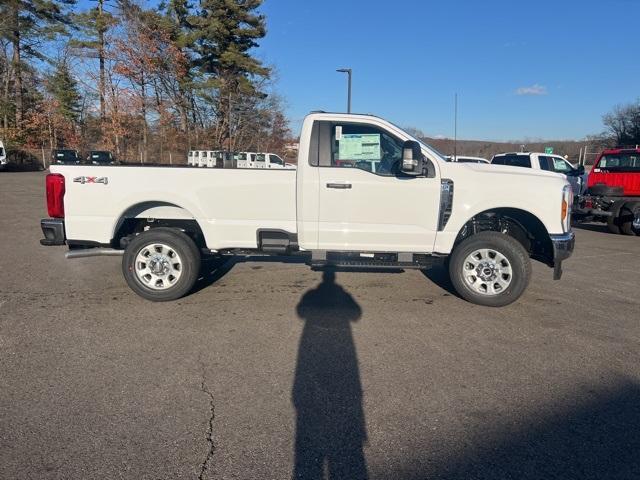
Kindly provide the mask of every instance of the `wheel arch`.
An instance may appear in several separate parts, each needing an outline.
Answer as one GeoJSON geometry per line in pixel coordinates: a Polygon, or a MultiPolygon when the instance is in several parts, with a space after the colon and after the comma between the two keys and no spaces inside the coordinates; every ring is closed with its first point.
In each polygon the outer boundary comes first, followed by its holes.
{"type": "Polygon", "coordinates": [[[553,265],[553,247],[549,233],[543,222],[535,215],[528,211],[522,209],[501,207],[488,209],[473,215],[460,229],[454,242],[454,247],[468,237],[482,231],[497,231],[515,238],[522,245],[532,258],[543,262],[549,265],[553,265]]]}
{"type": "Polygon", "coordinates": [[[206,244],[204,233],[195,216],[187,209],[177,204],[160,200],[140,202],[129,207],[120,214],[112,230],[112,237],[111,242],[114,248],[124,248],[130,239],[142,231],[152,228],[163,227],[176,228],[184,232],[192,238],[198,247],[205,248],[206,244]]]}

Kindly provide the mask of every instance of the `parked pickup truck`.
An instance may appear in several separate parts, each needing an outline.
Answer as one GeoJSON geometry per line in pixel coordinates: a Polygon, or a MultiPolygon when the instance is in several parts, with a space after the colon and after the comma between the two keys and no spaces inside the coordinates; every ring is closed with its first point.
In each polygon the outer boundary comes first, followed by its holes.
{"type": "Polygon", "coordinates": [[[451,281],[460,296],[476,304],[501,307],[518,299],[530,282],[532,257],[554,268],[554,279],[560,279],[562,262],[572,254],[575,238],[570,226],[572,189],[564,177],[555,173],[503,166],[447,162],[438,152],[387,121],[374,116],[317,112],[308,115],[302,125],[297,169],[207,169],[131,166],[52,166],[45,183],[49,218],[42,220],[43,245],[69,245],[68,258],[102,255],[123,255],[122,268],[127,283],[139,296],[156,301],[174,300],[188,293],[198,278],[202,256],[269,255],[302,257],[311,267],[319,269],[424,269],[447,260],[451,281]]]}
{"type": "Polygon", "coordinates": [[[574,195],[577,196],[583,192],[587,181],[587,176],[583,165],[574,166],[562,157],[558,155],[542,153],[528,152],[521,152],[517,153],[506,153],[494,155],[491,160],[491,164],[496,165],[504,165],[536,169],[554,172],[565,175],[572,187],[574,195]]]}
{"type": "Polygon", "coordinates": [[[574,221],[593,221],[607,223],[608,228],[612,233],[630,235],[640,235],[640,148],[620,148],[604,150],[598,157],[588,178],[587,190],[584,195],[577,197],[577,203],[574,214],[574,221]]]}

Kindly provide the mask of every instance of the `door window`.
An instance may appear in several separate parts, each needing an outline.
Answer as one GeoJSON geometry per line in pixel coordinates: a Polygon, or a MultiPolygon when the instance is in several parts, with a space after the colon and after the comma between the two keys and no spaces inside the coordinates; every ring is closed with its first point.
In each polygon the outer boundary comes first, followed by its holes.
{"type": "Polygon", "coordinates": [[[331,167],[355,168],[385,176],[393,176],[399,173],[403,142],[392,136],[384,130],[370,125],[356,124],[333,124],[331,130],[331,167]]]}
{"type": "Polygon", "coordinates": [[[543,170],[550,171],[554,171],[553,168],[552,162],[550,157],[546,156],[539,156],[538,159],[540,164],[540,168],[543,170]]]}

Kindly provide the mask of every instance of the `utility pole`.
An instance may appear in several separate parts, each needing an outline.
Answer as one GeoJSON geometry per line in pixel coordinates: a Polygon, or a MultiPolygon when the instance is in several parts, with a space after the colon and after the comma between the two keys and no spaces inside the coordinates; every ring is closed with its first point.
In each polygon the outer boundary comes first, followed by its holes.
{"type": "Polygon", "coordinates": [[[352,80],[352,69],[350,68],[340,68],[342,69],[338,69],[335,71],[342,73],[347,73],[348,77],[348,92],[347,109],[347,113],[351,113],[351,102],[352,80]]]}
{"type": "Polygon", "coordinates": [[[457,162],[457,123],[458,101],[458,95],[456,91],[454,98],[454,146],[453,161],[457,162]]]}

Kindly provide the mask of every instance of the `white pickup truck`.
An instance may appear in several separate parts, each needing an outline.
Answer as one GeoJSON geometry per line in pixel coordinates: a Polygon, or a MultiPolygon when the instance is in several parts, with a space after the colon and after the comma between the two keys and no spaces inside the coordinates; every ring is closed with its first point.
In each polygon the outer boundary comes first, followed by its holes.
{"type": "Polygon", "coordinates": [[[452,282],[460,296],[476,304],[501,307],[518,299],[531,279],[531,257],[554,268],[554,279],[560,279],[562,261],[571,255],[575,239],[570,227],[572,190],[564,177],[555,173],[503,166],[447,162],[437,151],[390,123],[376,116],[314,112],[307,116],[302,127],[297,169],[198,169],[174,167],[54,165],[45,182],[49,218],[41,221],[45,245],[69,245],[68,258],[102,255],[123,255],[123,274],[129,286],[142,297],[156,301],[174,300],[187,294],[198,280],[202,256],[266,255],[301,256],[312,268],[354,269],[423,269],[446,260],[452,282]]]}

